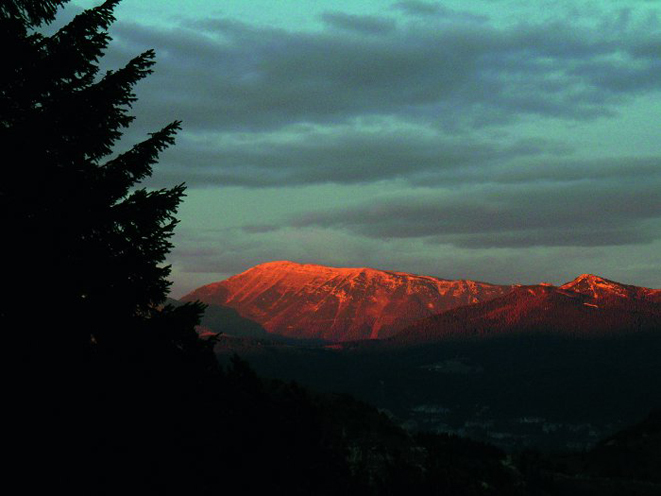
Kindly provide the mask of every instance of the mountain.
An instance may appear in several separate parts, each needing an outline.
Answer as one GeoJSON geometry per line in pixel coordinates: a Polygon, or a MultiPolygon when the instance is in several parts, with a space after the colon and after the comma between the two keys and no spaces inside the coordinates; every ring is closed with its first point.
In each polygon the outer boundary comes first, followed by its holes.
{"type": "Polygon", "coordinates": [[[489,301],[450,310],[417,322],[400,332],[392,341],[400,343],[433,341],[451,336],[482,336],[503,334],[544,333],[574,335],[610,335],[618,333],[661,329],[661,291],[622,284],[585,273],[574,280],[559,287],[547,284],[515,287],[510,293],[489,301]]]}
{"type": "Polygon", "coordinates": [[[201,287],[182,298],[182,302],[199,300],[205,303],[233,308],[243,317],[259,323],[270,333],[299,338],[316,338],[334,341],[386,338],[422,318],[464,305],[483,302],[508,293],[513,287],[465,280],[454,281],[399,272],[378,270],[367,268],[339,268],[283,261],[261,264],[228,279],[201,287]]]}
{"type": "Polygon", "coordinates": [[[661,289],[652,289],[619,283],[590,274],[583,274],[572,281],[560,286],[560,289],[581,293],[590,296],[595,300],[610,301],[625,300],[654,302],[661,303],[661,289]]]}

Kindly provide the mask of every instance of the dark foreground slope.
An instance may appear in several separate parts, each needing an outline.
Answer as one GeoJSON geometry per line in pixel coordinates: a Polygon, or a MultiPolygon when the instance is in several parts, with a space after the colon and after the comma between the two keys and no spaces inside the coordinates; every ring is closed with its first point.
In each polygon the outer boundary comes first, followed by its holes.
{"type": "Polygon", "coordinates": [[[195,372],[196,365],[181,363],[174,369],[172,357],[151,363],[148,371],[141,364],[129,367],[117,362],[116,357],[97,357],[93,379],[96,387],[88,404],[95,406],[85,424],[68,433],[86,434],[91,446],[84,454],[84,463],[63,468],[55,482],[58,486],[68,479],[81,481],[88,494],[121,494],[127,491],[148,494],[382,495],[416,494],[497,495],[521,494],[519,474],[502,464],[505,455],[495,448],[467,440],[444,436],[408,434],[375,409],[346,395],[314,393],[295,384],[260,379],[244,361],[234,357],[224,370],[195,372]]]}
{"type": "Polygon", "coordinates": [[[517,464],[525,475],[530,491],[538,494],[572,496],[618,496],[626,494],[632,496],[655,496],[661,493],[661,410],[654,410],[642,421],[615,434],[601,441],[592,449],[586,452],[549,455],[541,455],[529,452],[518,457],[517,464]]]}
{"type": "MultiPolygon", "coordinates": [[[[593,478],[582,464],[574,473],[554,465],[556,458],[523,457],[512,459],[495,447],[449,435],[405,431],[380,411],[345,394],[315,393],[295,383],[259,378],[245,361],[232,356],[225,368],[216,368],[202,346],[196,356],[176,354],[174,349],[150,349],[145,356],[127,360],[127,355],[106,352],[96,355],[89,377],[90,392],[78,402],[86,408],[74,418],[81,421],[66,428],[66,436],[83,435],[90,444],[75,467],[60,462],[70,457],[49,459],[48,470],[57,466],[57,477],[48,479],[51,484],[69,488],[73,480],[88,489],[86,494],[121,494],[128,487],[143,494],[243,494],[257,491],[277,495],[343,495],[511,495],[598,494],[555,491],[568,478],[593,478]]],[[[389,361],[390,378],[395,379],[403,364],[389,361]]],[[[621,476],[626,489],[640,485],[627,473],[621,476]]],[[[369,370],[376,363],[361,352],[361,366],[369,370]]],[[[632,447],[647,457],[646,448],[632,447]]],[[[484,419],[484,407],[477,412],[484,419]]],[[[405,388],[397,396],[406,396],[405,388]]],[[[636,438],[645,439],[645,431],[636,438]]]]}

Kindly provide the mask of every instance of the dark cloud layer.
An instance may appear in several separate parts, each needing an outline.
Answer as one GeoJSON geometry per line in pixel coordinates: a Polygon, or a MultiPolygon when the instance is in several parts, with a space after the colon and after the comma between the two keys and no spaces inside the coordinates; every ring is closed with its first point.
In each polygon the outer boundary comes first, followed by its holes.
{"type": "Polygon", "coordinates": [[[510,160],[521,158],[538,159],[567,151],[555,143],[542,140],[520,140],[513,143],[504,143],[466,138],[427,136],[415,131],[363,132],[346,128],[333,133],[304,132],[294,140],[254,139],[248,147],[241,140],[226,143],[219,147],[216,141],[184,140],[167,156],[167,162],[186,163],[186,157],[195,156],[195,162],[183,171],[173,167],[159,177],[162,182],[185,180],[191,184],[259,186],[296,185],[330,182],[349,184],[364,183],[389,179],[405,179],[411,182],[453,182],[472,181],[480,176],[484,177],[484,168],[493,168],[510,160]]]}
{"type": "Polygon", "coordinates": [[[580,181],[556,184],[541,183],[518,185],[495,185],[460,189],[442,194],[425,192],[380,200],[332,211],[311,212],[293,219],[291,225],[297,227],[321,227],[348,231],[359,235],[385,240],[400,238],[423,238],[429,242],[450,244],[465,248],[552,246],[606,246],[648,243],[661,238],[658,220],[661,216],[661,174],[657,174],[634,189],[623,188],[621,183],[580,181]]]}
{"type": "Polygon", "coordinates": [[[322,19],[328,26],[351,32],[357,32],[361,34],[374,35],[386,34],[395,30],[396,25],[394,20],[382,17],[372,16],[362,16],[346,14],[341,12],[327,12],[322,15],[322,19]]]}
{"type": "Polygon", "coordinates": [[[415,0],[405,0],[393,3],[392,8],[411,16],[439,18],[468,21],[485,22],[489,20],[488,16],[480,15],[463,11],[457,11],[449,8],[438,2],[431,2],[415,0]]]}
{"type": "MultiPolygon", "coordinates": [[[[136,111],[144,128],[155,129],[176,118],[184,121],[184,131],[175,150],[165,155],[163,181],[186,180],[188,184],[264,186],[325,183],[360,183],[394,178],[427,184],[485,176],[494,178],[530,174],[535,166],[519,172],[503,163],[507,160],[536,158],[540,174],[550,173],[541,167],[572,151],[551,139],[526,140],[506,131],[507,126],[530,118],[581,121],[617,114],[620,104],[638,95],[661,91],[661,58],[658,54],[660,30],[642,31],[630,20],[610,30],[570,23],[520,23],[507,28],[465,19],[440,24],[329,12],[322,16],[328,29],[317,31],[292,31],[254,26],[229,19],[190,21],[168,31],[119,21],[113,31],[116,41],[108,63],[116,65],[143,49],[156,47],[158,58],[157,72],[139,87],[140,97],[136,111]],[[498,139],[484,137],[489,129],[500,129],[498,139]]],[[[413,19],[425,13],[445,17],[453,13],[438,3],[398,2],[393,8],[406,11],[413,19]]]]}
{"type": "Polygon", "coordinates": [[[410,15],[426,16],[433,15],[439,15],[445,12],[448,9],[444,7],[439,3],[435,2],[428,2],[416,0],[406,0],[393,3],[393,7],[402,11],[410,15]]]}
{"type": "Polygon", "coordinates": [[[586,119],[615,112],[622,99],[642,91],[661,89],[659,57],[653,53],[659,36],[639,34],[635,28],[615,33],[561,23],[518,25],[509,29],[459,22],[439,28],[404,23],[396,28],[383,19],[332,13],[324,17],[330,25],[353,29],[358,36],[349,37],[335,29],[317,32],[295,32],[252,26],[226,19],[210,19],[176,29],[160,31],[133,24],[118,24],[115,34],[122,45],[133,52],[140,47],[156,47],[161,65],[148,88],[155,93],[146,103],[150,115],[162,120],[165,113],[183,116],[190,131],[251,129],[274,129],[293,123],[336,123],[367,116],[395,116],[445,128],[465,130],[494,123],[508,122],[524,115],[555,116],[574,119],[586,119]]]}

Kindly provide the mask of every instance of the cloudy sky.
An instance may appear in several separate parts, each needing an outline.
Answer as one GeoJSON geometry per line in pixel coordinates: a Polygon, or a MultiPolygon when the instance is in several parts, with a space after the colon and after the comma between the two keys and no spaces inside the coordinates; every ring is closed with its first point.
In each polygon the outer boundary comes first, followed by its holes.
{"type": "MultiPolygon", "coordinates": [[[[203,284],[222,279],[265,261],[283,260],[339,266],[362,266],[501,283],[565,282],[586,271],[627,283],[661,288],[661,1],[655,0],[472,0],[424,1],[350,0],[123,0],[111,31],[113,42],[103,64],[117,68],[142,51],[153,47],[158,55],[155,73],[138,86],[137,120],[125,137],[126,146],[173,120],[184,121],[176,146],[164,153],[148,186],[165,187],[184,182],[189,185],[170,259],[175,298],[203,284]]],[[[74,0],[60,19],[97,2],[74,0]]]]}

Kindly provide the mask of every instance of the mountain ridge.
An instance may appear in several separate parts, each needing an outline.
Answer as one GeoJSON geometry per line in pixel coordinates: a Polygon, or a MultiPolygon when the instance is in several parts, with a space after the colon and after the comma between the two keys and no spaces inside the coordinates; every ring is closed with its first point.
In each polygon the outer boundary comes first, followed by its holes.
{"type": "Polygon", "coordinates": [[[183,297],[182,301],[200,300],[205,303],[233,307],[243,316],[259,323],[272,333],[293,337],[319,338],[335,341],[389,337],[417,319],[438,313],[457,306],[486,300],[507,293],[513,287],[468,280],[451,280],[402,272],[366,268],[337,268],[312,264],[300,264],[288,261],[276,261],[258,265],[225,280],[203,286],[183,297]]]}
{"type": "Polygon", "coordinates": [[[495,333],[561,330],[577,334],[606,333],[627,328],[650,327],[659,312],[661,290],[623,284],[592,274],[583,274],[559,286],[547,283],[532,285],[499,285],[464,279],[455,280],[366,267],[338,268],[315,264],[301,264],[289,261],[274,261],[257,265],[227,279],[203,286],[183,297],[182,301],[199,300],[207,304],[233,308],[243,317],[258,322],[268,333],[288,337],[342,342],[391,338],[402,333],[410,336],[414,327],[427,329],[418,332],[428,336],[467,335],[495,333]]]}
{"type": "Polygon", "coordinates": [[[653,301],[661,302],[661,289],[655,289],[620,283],[592,274],[583,274],[572,280],[558,287],[560,288],[591,295],[594,299],[617,296],[626,298],[641,299],[649,299],[653,301]]]}
{"type": "Polygon", "coordinates": [[[453,336],[492,336],[501,334],[544,333],[584,336],[610,335],[625,332],[652,331],[661,329],[661,319],[660,290],[622,284],[589,274],[584,274],[560,286],[543,284],[516,287],[509,293],[489,301],[456,308],[421,320],[401,331],[391,339],[401,342],[428,342],[453,336]]]}

